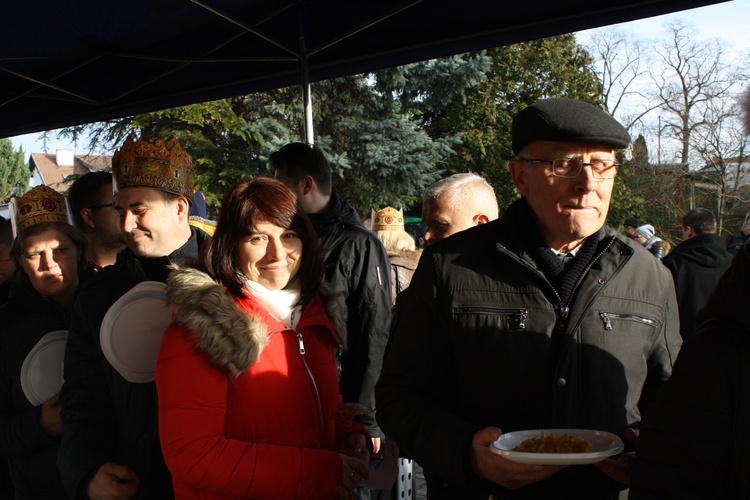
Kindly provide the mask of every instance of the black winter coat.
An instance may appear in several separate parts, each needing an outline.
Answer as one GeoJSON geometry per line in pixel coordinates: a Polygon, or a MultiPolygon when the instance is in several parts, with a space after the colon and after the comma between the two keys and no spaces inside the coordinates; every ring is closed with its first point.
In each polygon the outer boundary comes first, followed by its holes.
{"type": "Polygon", "coordinates": [[[10,476],[14,484],[16,499],[67,499],[56,464],[60,440],[49,436],[42,428],[39,422],[41,405],[33,405],[24,394],[21,384],[21,368],[25,359],[34,346],[49,332],[69,330],[70,313],[57,303],[41,296],[29,286],[22,285],[14,280],[8,301],[0,310],[0,413],[0,455],[7,456],[10,476]]]}
{"type": "Polygon", "coordinates": [[[64,486],[71,498],[83,499],[89,481],[102,464],[110,462],[126,466],[138,474],[140,482],[136,498],[151,499],[165,499],[173,496],[171,478],[163,459],[157,433],[157,402],[154,382],[137,384],[126,381],[107,361],[102,351],[100,341],[100,327],[105,314],[114,302],[137,284],[146,280],[166,282],[169,263],[184,263],[197,259],[199,247],[208,235],[192,227],[192,236],[185,245],[167,257],[159,258],[137,258],[128,248],[121,252],[115,265],[104,268],[81,289],[73,311],[64,365],[64,384],[61,391],[62,417],[64,431],[58,463],[64,486]]]}
{"type": "Polygon", "coordinates": [[[726,250],[723,240],[717,234],[701,234],[684,241],[675,247],[670,254],[663,258],[662,262],[671,272],[674,280],[679,309],[681,334],[684,340],[695,332],[695,318],[699,310],[705,306],[711,293],[721,277],[730,266],[733,256],[726,250]]]}
{"type": "MultiPolygon", "coordinates": [[[[460,232],[425,249],[409,287],[399,295],[396,318],[377,393],[380,422],[385,432],[396,440],[403,456],[415,459],[424,469],[430,498],[449,499],[550,500],[558,499],[597,500],[617,498],[625,486],[614,482],[592,466],[572,466],[543,481],[514,491],[475,476],[469,463],[473,436],[484,427],[498,427],[504,432],[533,429],[578,428],[603,430],[623,435],[626,428],[639,424],[641,410],[647,408],[670,371],[680,345],[676,299],[668,271],[635,242],[606,227],[590,237],[595,246],[588,260],[573,259],[569,265],[582,271],[578,276],[565,276],[575,281],[572,292],[563,293],[567,279],[551,282],[533,256],[540,247],[529,233],[534,224],[524,199],[510,206],[500,219],[460,232]]],[[[578,255],[586,255],[588,241],[578,255]]]]}
{"type": "Polygon", "coordinates": [[[686,340],[676,362],[670,379],[664,384],[655,401],[644,417],[640,434],[630,493],[630,500],[661,500],[665,498],[728,500],[750,498],[748,483],[750,476],[750,417],[747,406],[750,401],[750,317],[747,312],[750,301],[750,254],[745,246],[734,259],[730,271],[723,276],[705,308],[698,316],[696,333],[686,340]],[[738,402],[745,404],[745,410],[738,412],[738,402]],[[732,458],[734,453],[738,453],[739,461],[732,458]]]}
{"type": "MultiPolygon", "coordinates": [[[[348,202],[333,196],[327,212],[309,215],[318,236],[324,254],[325,268],[325,281],[338,302],[337,309],[346,320],[348,346],[341,359],[341,372],[340,389],[344,402],[356,402],[375,410],[374,388],[381,372],[383,355],[389,335],[391,308],[390,264],[384,247],[375,235],[363,226],[356,212],[348,202]]],[[[371,413],[359,418],[372,437],[384,437],[371,413]]]]}

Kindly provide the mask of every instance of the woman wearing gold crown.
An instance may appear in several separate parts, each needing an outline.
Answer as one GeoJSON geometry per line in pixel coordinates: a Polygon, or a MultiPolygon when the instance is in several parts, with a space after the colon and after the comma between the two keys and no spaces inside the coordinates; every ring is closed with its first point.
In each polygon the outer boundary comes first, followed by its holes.
{"type": "Polygon", "coordinates": [[[295,194],[278,180],[260,178],[241,181],[226,194],[211,246],[203,266],[207,272],[184,268],[173,271],[168,282],[168,296],[175,307],[173,322],[164,334],[155,372],[159,406],[159,431],[165,460],[171,471],[177,499],[259,498],[339,498],[347,496],[368,473],[370,437],[341,403],[334,351],[346,341],[341,328],[334,329],[320,290],[324,270],[316,235],[307,217],[299,211],[295,194]]]}
{"type": "Polygon", "coordinates": [[[403,210],[398,210],[389,206],[379,211],[372,213],[372,230],[376,234],[386,250],[391,266],[392,301],[395,307],[398,294],[407,288],[415,271],[422,251],[417,249],[415,240],[405,229],[403,210]]]}
{"type": "Polygon", "coordinates": [[[45,385],[47,380],[60,377],[61,365],[39,365],[35,373],[24,369],[24,360],[40,346],[69,327],[71,310],[79,286],[78,271],[86,266],[86,241],[84,236],[68,222],[64,197],[49,187],[39,185],[18,199],[16,223],[18,233],[10,252],[17,269],[9,300],[0,310],[0,455],[8,457],[10,474],[17,498],[66,499],[56,464],[61,428],[59,397],[58,393],[42,402],[35,400],[45,393],[34,383],[45,385]]]}

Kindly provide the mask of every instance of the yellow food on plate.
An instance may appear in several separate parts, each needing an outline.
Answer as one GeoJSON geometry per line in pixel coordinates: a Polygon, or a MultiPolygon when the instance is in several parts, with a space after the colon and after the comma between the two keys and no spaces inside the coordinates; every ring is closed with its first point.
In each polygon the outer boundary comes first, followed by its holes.
{"type": "Polygon", "coordinates": [[[538,453],[587,453],[593,451],[593,446],[590,441],[581,437],[566,433],[559,437],[552,433],[548,436],[542,431],[540,437],[527,439],[513,449],[512,451],[538,453]]]}

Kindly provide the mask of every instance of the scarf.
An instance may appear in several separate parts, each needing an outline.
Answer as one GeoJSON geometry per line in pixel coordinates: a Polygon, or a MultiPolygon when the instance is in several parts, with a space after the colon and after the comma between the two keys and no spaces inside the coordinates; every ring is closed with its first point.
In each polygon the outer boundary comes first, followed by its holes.
{"type": "Polygon", "coordinates": [[[245,285],[244,289],[252,296],[276,319],[282,322],[287,328],[296,329],[299,322],[301,309],[300,299],[301,297],[301,286],[298,280],[292,280],[285,289],[279,290],[270,290],[256,282],[250,280],[243,276],[245,285]]]}

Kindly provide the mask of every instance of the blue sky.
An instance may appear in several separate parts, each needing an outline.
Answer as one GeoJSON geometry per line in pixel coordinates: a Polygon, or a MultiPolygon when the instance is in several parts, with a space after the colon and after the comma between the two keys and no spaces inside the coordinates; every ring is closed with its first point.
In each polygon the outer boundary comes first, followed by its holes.
{"type": "MultiPolygon", "coordinates": [[[[659,38],[664,31],[664,25],[672,21],[680,20],[694,27],[701,38],[709,39],[718,38],[723,39],[735,50],[738,57],[750,57],[750,0],[731,0],[731,1],[709,6],[641,20],[615,25],[617,29],[630,34],[638,38],[647,39],[659,38]]],[[[13,140],[14,149],[22,146],[26,154],[42,152],[43,144],[38,139],[40,132],[10,138],[13,140]]],[[[86,144],[81,144],[77,147],[70,141],[54,139],[55,134],[50,134],[52,138],[48,143],[48,152],[53,153],[58,147],[75,149],[77,153],[85,153],[86,144]]],[[[578,33],[579,40],[585,44],[593,30],[589,30],[578,33]]]]}

